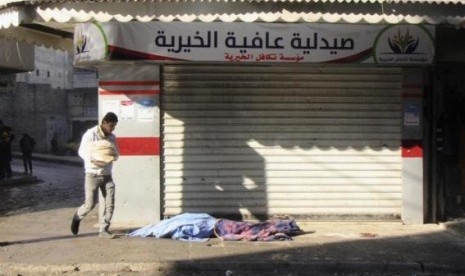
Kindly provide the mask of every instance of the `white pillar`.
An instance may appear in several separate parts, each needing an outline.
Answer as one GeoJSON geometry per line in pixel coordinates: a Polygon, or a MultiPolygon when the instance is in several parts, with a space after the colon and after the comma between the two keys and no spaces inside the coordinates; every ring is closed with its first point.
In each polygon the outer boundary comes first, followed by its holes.
{"type": "Polygon", "coordinates": [[[423,224],[425,221],[425,216],[426,208],[424,190],[425,192],[424,181],[422,128],[423,112],[423,68],[403,68],[403,83],[402,92],[403,98],[402,111],[402,164],[402,221],[406,224],[423,224]]]}
{"type": "Polygon", "coordinates": [[[160,220],[160,122],[159,99],[160,88],[159,79],[159,65],[134,65],[108,64],[99,68],[99,123],[108,110],[114,112],[118,115],[119,121],[114,133],[117,137],[118,144],[120,151],[120,158],[114,163],[113,176],[116,186],[115,207],[112,223],[113,228],[122,227],[126,228],[143,226],[160,220]]]}

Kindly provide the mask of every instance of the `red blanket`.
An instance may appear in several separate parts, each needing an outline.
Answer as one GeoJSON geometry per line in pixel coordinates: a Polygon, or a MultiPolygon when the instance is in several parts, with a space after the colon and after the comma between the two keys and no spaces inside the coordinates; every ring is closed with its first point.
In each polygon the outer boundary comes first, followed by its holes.
{"type": "Polygon", "coordinates": [[[228,219],[218,219],[215,225],[214,230],[216,236],[224,240],[235,241],[239,240],[256,241],[288,240],[293,239],[290,237],[301,233],[301,231],[294,220],[273,220],[257,223],[227,220],[228,219]]]}

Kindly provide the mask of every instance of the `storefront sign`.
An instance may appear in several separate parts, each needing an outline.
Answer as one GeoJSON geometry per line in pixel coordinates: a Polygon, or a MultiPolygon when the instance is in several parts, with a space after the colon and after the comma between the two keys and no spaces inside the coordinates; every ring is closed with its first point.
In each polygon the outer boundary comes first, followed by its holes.
{"type": "Polygon", "coordinates": [[[293,63],[369,63],[392,64],[431,64],[434,56],[434,26],[396,25],[314,24],[236,23],[225,23],[215,22],[211,23],[155,22],[130,22],[126,23],[108,22],[109,23],[77,24],[75,31],[75,63],[84,63],[94,61],[123,60],[190,61],[266,62],[293,63]]]}

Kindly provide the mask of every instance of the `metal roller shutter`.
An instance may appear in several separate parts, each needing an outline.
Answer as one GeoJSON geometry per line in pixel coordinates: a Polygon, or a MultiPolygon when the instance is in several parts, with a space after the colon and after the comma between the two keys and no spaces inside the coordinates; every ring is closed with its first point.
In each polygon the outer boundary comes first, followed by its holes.
{"type": "Polygon", "coordinates": [[[340,217],[398,218],[401,211],[401,68],[391,68],[335,66],[174,65],[165,65],[162,74],[162,142],[164,216],[170,216],[186,212],[204,212],[214,215],[248,218],[263,218],[280,215],[311,217],[340,217]]]}

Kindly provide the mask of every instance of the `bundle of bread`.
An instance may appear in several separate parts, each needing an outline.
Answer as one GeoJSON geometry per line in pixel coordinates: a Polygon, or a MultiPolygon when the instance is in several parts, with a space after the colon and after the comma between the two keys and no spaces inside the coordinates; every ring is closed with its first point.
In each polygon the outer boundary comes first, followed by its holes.
{"type": "Polygon", "coordinates": [[[117,151],[115,145],[110,141],[106,139],[102,139],[92,143],[91,152],[91,162],[98,167],[104,167],[117,159],[117,151]]]}

